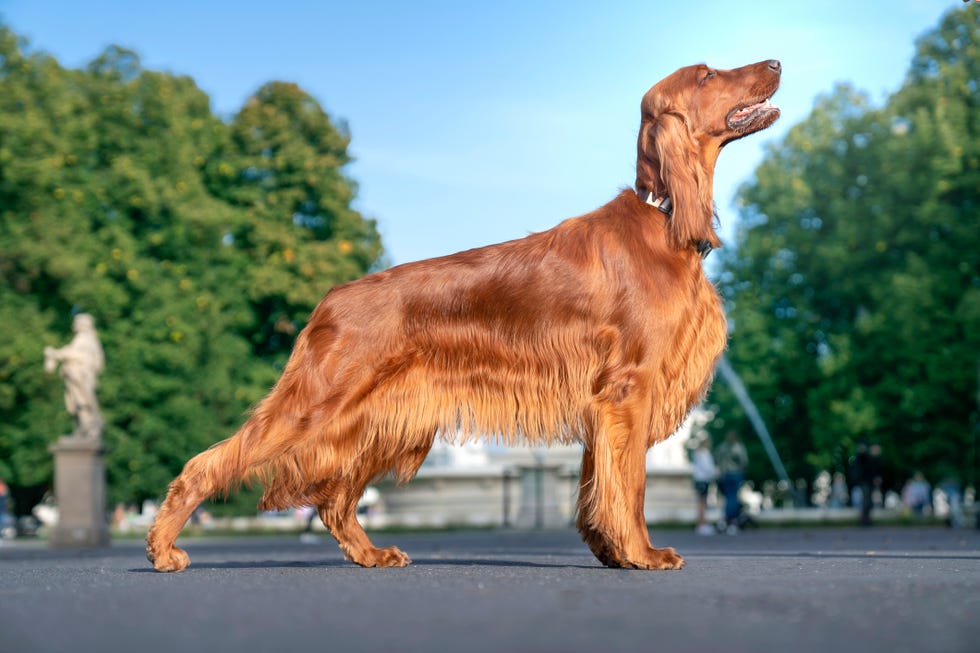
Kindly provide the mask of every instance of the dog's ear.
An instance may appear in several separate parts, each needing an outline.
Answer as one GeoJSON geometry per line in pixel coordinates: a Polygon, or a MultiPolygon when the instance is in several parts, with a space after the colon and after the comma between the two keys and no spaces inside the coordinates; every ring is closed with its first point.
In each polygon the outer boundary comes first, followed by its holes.
{"type": "Polygon", "coordinates": [[[711,179],[701,159],[702,154],[683,116],[675,113],[663,113],[654,118],[642,122],[638,146],[637,179],[637,190],[645,189],[669,196],[673,206],[668,228],[670,241],[676,248],[686,248],[706,240],[713,247],[720,247],[721,243],[713,228],[714,210],[711,179]]]}

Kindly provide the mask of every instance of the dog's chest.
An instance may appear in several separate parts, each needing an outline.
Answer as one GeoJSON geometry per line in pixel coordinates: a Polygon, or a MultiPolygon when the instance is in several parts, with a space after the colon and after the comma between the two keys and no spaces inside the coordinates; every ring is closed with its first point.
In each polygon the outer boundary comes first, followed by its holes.
{"type": "Polygon", "coordinates": [[[677,335],[674,340],[674,356],[679,363],[679,369],[675,370],[677,377],[683,380],[682,385],[692,393],[691,400],[699,400],[711,379],[716,362],[726,346],[727,336],[727,323],[721,298],[713,284],[712,285],[700,270],[699,277],[695,282],[690,304],[677,327],[677,335]]]}

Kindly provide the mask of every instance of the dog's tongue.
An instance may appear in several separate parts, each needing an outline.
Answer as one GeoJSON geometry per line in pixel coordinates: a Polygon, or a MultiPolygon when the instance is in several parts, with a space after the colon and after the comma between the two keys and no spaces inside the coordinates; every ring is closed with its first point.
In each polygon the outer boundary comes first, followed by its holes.
{"type": "Polygon", "coordinates": [[[758,110],[772,108],[773,105],[770,103],[769,99],[765,99],[764,101],[748,106],[735,112],[733,116],[734,119],[740,119],[744,118],[758,110]]]}

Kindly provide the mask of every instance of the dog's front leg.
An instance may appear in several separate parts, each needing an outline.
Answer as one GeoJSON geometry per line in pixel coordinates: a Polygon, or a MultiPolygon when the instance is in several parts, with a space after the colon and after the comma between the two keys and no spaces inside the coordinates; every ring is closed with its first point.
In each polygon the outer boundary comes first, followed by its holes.
{"type": "Polygon", "coordinates": [[[595,466],[592,446],[586,446],[583,455],[581,467],[578,509],[577,514],[577,527],[583,539],[597,559],[605,566],[614,566],[615,550],[605,534],[595,528],[591,522],[594,509],[591,503],[596,498],[591,488],[595,481],[595,466]]]}
{"type": "Polygon", "coordinates": [[[586,443],[579,500],[578,526],[583,538],[600,561],[606,566],[639,569],[680,569],[685,561],[671,548],[656,549],[651,546],[643,512],[646,479],[645,456],[648,437],[638,411],[631,408],[628,401],[611,402],[599,400],[593,408],[590,433],[586,443]]]}

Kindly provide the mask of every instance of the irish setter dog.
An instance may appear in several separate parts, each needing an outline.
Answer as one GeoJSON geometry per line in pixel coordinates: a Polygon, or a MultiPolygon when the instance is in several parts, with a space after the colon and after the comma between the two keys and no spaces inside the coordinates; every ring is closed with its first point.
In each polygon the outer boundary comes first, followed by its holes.
{"type": "Polygon", "coordinates": [[[504,443],[584,443],[576,527],[598,560],[610,567],[677,570],[685,562],[672,548],[653,549],[644,518],[645,455],[649,447],[671,435],[703,397],[726,341],[726,323],[719,296],[702,269],[702,255],[720,244],[713,227],[712,177],[717,157],[724,144],[769,126],[780,114],[768,101],[779,85],[781,65],[773,59],[728,71],[699,65],[682,68],[655,85],[642,97],[635,190],[624,190],[606,206],[522,239],[395,267],[332,289],[313,311],[280,379],[235,435],[191,459],[173,482],[146,539],[148,558],[158,571],[181,571],[190,559],[174,542],[187,519],[202,500],[254,477],[265,486],[261,509],[313,504],[349,560],[361,566],[405,566],[411,560],[397,548],[375,548],[355,518],[356,503],[369,482],[390,473],[404,483],[414,476],[436,437],[494,436],[504,443]]]}

